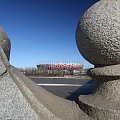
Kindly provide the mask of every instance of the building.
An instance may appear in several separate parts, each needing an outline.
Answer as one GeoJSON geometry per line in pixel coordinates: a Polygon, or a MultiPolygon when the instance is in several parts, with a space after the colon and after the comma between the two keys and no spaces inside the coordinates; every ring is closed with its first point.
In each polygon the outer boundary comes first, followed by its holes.
{"type": "Polygon", "coordinates": [[[83,69],[83,65],[76,63],[68,63],[70,64],[66,63],[57,63],[53,64],[41,64],[37,65],[37,67],[38,71],[42,73],[43,74],[48,74],[63,75],[77,75],[81,74],[81,73],[83,69]]]}

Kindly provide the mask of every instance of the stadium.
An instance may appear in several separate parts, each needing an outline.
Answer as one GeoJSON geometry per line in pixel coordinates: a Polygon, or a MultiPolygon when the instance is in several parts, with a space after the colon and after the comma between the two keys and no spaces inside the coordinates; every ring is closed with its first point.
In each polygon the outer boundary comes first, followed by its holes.
{"type": "Polygon", "coordinates": [[[62,74],[67,75],[78,75],[82,73],[83,69],[83,65],[82,65],[78,63],[55,63],[53,64],[41,64],[37,65],[37,67],[38,71],[43,72],[49,74],[57,74],[64,75],[62,74]]]}

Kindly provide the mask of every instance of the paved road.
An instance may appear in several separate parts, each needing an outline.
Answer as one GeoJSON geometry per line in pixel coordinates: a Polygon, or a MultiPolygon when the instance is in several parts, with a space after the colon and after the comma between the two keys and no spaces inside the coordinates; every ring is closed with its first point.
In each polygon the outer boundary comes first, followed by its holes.
{"type": "Polygon", "coordinates": [[[87,80],[73,79],[57,78],[31,78],[36,84],[51,92],[56,95],[70,100],[74,100],[81,94],[87,94],[89,93],[93,90],[94,86],[93,82],[91,80],[87,80]]]}

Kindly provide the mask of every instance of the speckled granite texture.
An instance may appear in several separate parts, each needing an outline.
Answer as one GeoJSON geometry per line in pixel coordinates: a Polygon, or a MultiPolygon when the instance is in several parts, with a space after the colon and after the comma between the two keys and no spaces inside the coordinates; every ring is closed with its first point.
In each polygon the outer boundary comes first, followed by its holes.
{"type": "Polygon", "coordinates": [[[9,60],[10,46],[9,41],[6,36],[5,38],[0,40],[1,44],[0,49],[0,120],[120,120],[120,60],[120,12],[120,0],[101,0],[94,5],[89,9],[87,11],[83,16],[81,20],[78,25],[76,32],[77,45],[82,55],[90,62],[95,65],[95,68],[89,70],[88,73],[93,79],[95,81],[96,87],[92,94],[86,95],[81,95],[76,102],[69,101],[62,98],[58,97],[38,86],[25,76],[21,73],[14,67],[9,64],[9,60]]]}
{"type": "Polygon", "coordinates": [[[101,65],[120,64],[120,0],[102,0],[93,5],[92,7],[88,9],[82,17],[78,25],[78,28],[76,34],[77,44],[81,54],[83,55],[83,57],[93,64],[96,65],[101,65]]]}
{"type": "MultiPolygon", "coordinates": [[[[9,56],[5,56],[7,55],[3,49],[5,47],[4,44],[3,44],[2,48],[0,45],[0,120],[79,120],[79,106],[73,101],[69,101],[54,95],[53,94],[38,86],[33,82],[25,76],[14,67],[9,64],[9,56]]],[[[81,111],[80,114],[82,115],[85,113],[81,111]]],[[[6,41],[2,41],[3,43],[5,42],[6,44],[6,41]]],[[[6,46],[9,47],[11,46],[6,46]]]]}
{"type": "Polygon", "coordinates": [[[82,17],[78,25],[76,33],[77,45],[81,54],[82,54],[84,58],[90,62],[95,65],[95,68],[91,69],[88,71],[88,75],[92,77],[95,82],[96,87],[91,95],[84,95],[80,96],[78,101],[79,107],[90,117],[88,118],[92,118],[95,120],[120,120],[120,0],[101,0],[94,5],[89,9],[88,9],[82,17]]]}
{"type": "Polygon", "coordinates": [[[31,107],[30,105],[25,98],[17,86],[8,73],[7,72],[4,76],[0,77],[0,120],[34,120],[32,119],[36,120],[40,120],[40,118],[39,117],[31,107]]]}

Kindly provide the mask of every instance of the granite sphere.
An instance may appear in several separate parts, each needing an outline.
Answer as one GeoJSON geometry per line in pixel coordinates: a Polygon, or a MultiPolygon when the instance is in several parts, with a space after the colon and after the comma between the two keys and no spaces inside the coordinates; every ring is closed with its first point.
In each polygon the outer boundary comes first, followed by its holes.
{"type": "Polygon", "coordinates": [[[8,60],[10,59],[10,55],[11,43],[9,39],[9,37],[8,39],[6,35],[5,38],[2,36],[0,36],[0,44],[8,60]]]}
{"type": "Polygon", "coordinates": [[[76,34],[76,40],[78,48],[83,57],[91,63],[97,66],[103,66],[107,65],[120,64],[120,0],[101,0],[88,9],[84,14],[80,20],[77,27],[76,34]]]}

